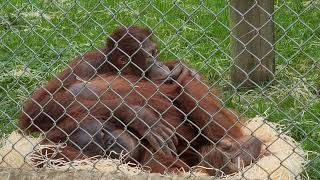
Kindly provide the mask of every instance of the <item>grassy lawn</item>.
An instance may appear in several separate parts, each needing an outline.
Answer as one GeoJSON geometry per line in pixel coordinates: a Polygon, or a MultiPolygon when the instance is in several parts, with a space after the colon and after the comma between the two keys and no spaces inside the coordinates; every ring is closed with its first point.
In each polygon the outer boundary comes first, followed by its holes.
{"type": "Polygon", "coordinates": [[[202,5],[196,0],[176,1],[177,7],[170,1],[155,0],[151,1],[132,0],[125,3],[119,1],[109,0],[103,2],[83,0],[75,2],[68,0],[58,0],[53,2],[48,0],[36,1],[11,0],[0,2],[0,134],[9,133],[16,128],[15,124],[24,100],[30,97],[32,91],[62,69],[74,58],[95,47],[103,46],[107,35],[120,24],[128,25],[132,24],[152,27],[156,35],[156,39],[161,49],[161,59],[183,59],[205,76],[209,83],[222,89],[222,95],[227,107],[235,108],[242,116],[251,118],[257,115],[265,116],[270,121],[282,124],[285,131],[301,143],[305,150],[310,151],[309,157],[310,161],[305,171],[311,179],[320,179],[320,99],[316,92],[320,90],[320,2],[316,1],[296,0],[276,0],[275,12],[276,42],[276,78],[273,86],[257,88],[249,91],[236,91],[230,84],[230,69],[231,65],[230,50],[230,32],[228,26],[228,9],[224,0],[212,0],[204,1],[202,5]]]}

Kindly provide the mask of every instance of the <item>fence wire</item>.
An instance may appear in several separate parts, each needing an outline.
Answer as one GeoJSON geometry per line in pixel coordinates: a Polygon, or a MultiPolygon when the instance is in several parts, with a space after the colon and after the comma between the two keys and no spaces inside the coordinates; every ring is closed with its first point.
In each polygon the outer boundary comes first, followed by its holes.
{"type": "Polygon", "coordinates": [[[88,157],[96,157],[90,161],[91,169],[100,171],[107,159],[122,159],[112,162],[117,169],[124,173],[123,164],[132,163],[140,167],[148,165],[150,172],[180,172],[181,167],[195,176],[200,172],[213,176],[233,173],[245,168],[249,173],[251,161],[261,169],[267,168],[259,160],[270,154],[281,162],[273,171],[265,171],[270,179],[278,169],[287,169],[291,178],[320,179],[320,102],[319,97],[320,49],[320,2],[316,0],[304,1],[289,0],[263,1],[220,0],[212,1],[92,1],[50,0],[38,1],[7,0],[0,3],[0,131],[3,138],[0,160],[0,168],[14,168],[23,169],[27,166],[34,170],[49,166],[59,169],[65,161],[71,170],[83,162],[79,160],[77,165],[67,162],[88,157]],[[244,119],[249,119],[257,116],[262,117],[265,126],[280,131],[269,122],[281,124],[281,133],[275,141],[266,143],[254,135],[240,136],[239,126],[254,134],[244,119]],[[271,152],[255,153],[261,144],[270,148],[279,139],[289,143],[293,150],[285,157],[279,157],[271,152]],[[285,162],[295,155],[305,161],[302,172],[296,172],[285,162]],[[36,131],[32,135],[22,134],[21,138],[10,139],[10,134],[25,131],[36,131]],[[24,162],[19,164],[10,159],[12,152],[24,162]],[[282,138],[283,133],[289,136],[300,144],[290,144],[292,140],[282,138]],[[113,34],[120,27],[126,27],[119,37],[113,34]],[[300,145],[308,153],[305,157],[299,152],[300,145]],[[150,28],[142,33],[134,27],[150,28]],[[21,126],[22,113],[28,122],[21,126]],[[20,146],[22,141],[31,143],[31,146],[20,146]],[[66,149],[65,153],[54,152],[54,149],[66,149]],[[69,69],[70,73],[60,74],[64,69],[69,69]],[[23,108],[28,100],[33,105],[23,108]],[[43,156],[55,156],[51,161],[43,156]],[[56,87],[48,86],[47,82],[58,85],[56,87]],[[179,78],[187,71],[186,79],[179,78]],[[9,143],[11,150],[4,151],[9,143]],[[75,64],[69,64],[77,57],[75,64]],[[142,59],[148,63],[141,65],[142,59]],[[173,60],[179,60],[172,66],[173,60]]]}

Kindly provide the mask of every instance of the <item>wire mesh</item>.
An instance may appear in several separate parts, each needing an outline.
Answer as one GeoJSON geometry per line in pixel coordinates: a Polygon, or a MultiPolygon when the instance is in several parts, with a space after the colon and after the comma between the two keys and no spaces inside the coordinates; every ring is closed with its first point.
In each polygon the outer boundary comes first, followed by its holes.
{"type": "MultiPolygon", "coordinates": [[[[22,130],[18,123],[25,101],[35,98],[34,94],[39,87],[44,87],[40,103],[35,100],[35,109],[39,108],[40,120],[35,121],[35,116],[30,116],[30,125],[40,129],[40,133],[32,136],[47,139],[46,144],[58,144],[64,147],[69,145],[80,150],[76,157],[102,155],[141,165],[142,160],[146,164],[163,164],[164,171],[168,173],[175,163],[179,166],[210,166],[226,172],[241,152],[225,155],[227,151],[218,146],[224,143],[225,139],[238,142],[230,133],[237,124],[228,125],[216,120],[222,114],[245,126],[241,119],[259,116],[266,118],[265,123],[274,122],[282,124],[282,133],[293,137],[308,153],[302,177],[316,179],[320,178],[320,143],[319,58],[320,34],[318,22],[320,3],[316,1],[275,0],[272,13],[256,0],[248,1],[250,5],[244,13],[230,1],[223,0],[209,1],[75,1],[68,0],[42,1],[13,1],[7,0],[0,3],[0,107],[0,122],[1,136],[5,138],[14,131],[22,130]],[[153,62],[158,59],[162,62],[170,62],[178,58],[180,64],[187,64],[191,79],[183,83],[174,75],[161,82],[154,82],[148,75],[154,65],[146,68],[135,62],[133,58],[141,55],[153,62]],[[258,36],[272,47],[267,53],[274,53],[275,62],[271,80],[262,85],[251,79],[253,73],[263,62],[264,56],[260,57],[248,46],[258,36]],[[233,61],[245,52],[259,61],[258,65],[249,71],[239,68],[245,75],[244,81],[249,81],[254,84],[254,89],[243,89],[233,83],[231,76],[234,67],[238,65],[233,61]],[[245,17],[255,7],[270,18],[267,23],[260,28],[267,26],[271,21],[274,28],[274,42],[270,42],[245,17]],[[151,29],[152,33],[141,39],[128,31],[117,40],[110,37],[117,27],[130,27],[134,25],[151,29]],[[240,16],[240,21],[236,25],[247,21],[252,27],[252,31],[248,31],[240,38],[233,33],[235,29],[231,22],[230,11],[236,11],[240,16]],[[102,65],[86,61],[92,56],[84,54],[93,51],[106,59],[102,65]],[[220,167],[219,162],[212,163],[207,155],[221,152],[227,158],[220,167]],[[172,154],[174,159],[169,165],[156,158],[158,153],[172,154]],[[132,40],[131,44],[139,44],[130,54],[125,46],[120,46],[126,38],[132,40]],[[235,55],[230,38],[246,47],[235,55]],[[47,89],[46,82],[56,78],[60,88],[47,89]],[[66,139],[53,140],[48,130],[64,134],[66,139]],[[122,66],[108,61],[115,52],[123,55],[118,61],[122,66]],[[156,53],[151,52],[148,38],[152,36],[158,48],[156,53]],[[189,138],[184,134],[179,134],[182,128],[190,128],[195,137],[189,138]],[[170,84],[180,83],[178,93],[169,93],[170,84]],[[102,83],[103,94],[91,86],[96,80],[102,83]],[[128,150],[132,157],[121,154],[113,154],[109,148],[120,151],[128,150]],[[58,75],[65,69],[73,69],[72,73],[61,79],[58,75]],[[68,104],[65,100],[64,94],[74,95],[74,100],[68,104]],[[149,159],[136,158],[143,150],[145,154],[151,154],[149,159]],[[107,38],[115,44],[106,54],[107,38]],[[171,106],[158,107],[154,101],[164,101],[171,106]],[[132,68],[140,75],[133,78],[127,74],[132,68]],[[45,127],[47,123],[40,123],[42,116],[46,116],[51,127],[45,127]],[[210,133],[213,123],[216,130],[224,130],[224,135],[218,132],[210,133]],[[112,67],[112,72],[103,72],[105,64],[112,67]],[[72,124],[77,128],[68,129],[61,122],[72,124]],[[87,139],[86,144],[77,138],[77,133],[82,133],[82,139],[87,139]],[[187,157],[198,157],[198,162],[190,162],[187,157]],[[180,143],[185,144],[186,150],[176,149],[180,143]],[[173,108],[177,116],[167,119],[173,108]],[[252,33],[252,37],[243,42],[241,38],[252,33]],[[55,103],[57,109],[45,106],[49,103],[55,103]],[[118,142],[128,140],[132,147],[118,142]],[[75,57],[79,57],[77,64],[70,64],[75,57]],[[196,82],[201,89],[190,89],[196,82]],[[83,82],[80,87],[68,82],[83,82]],[[133,98],[138,98],[140,102],[132,105],[133,98]],[[205,143],[213,146],[209,150],[205,148],[205,143]],[[219,137],[208,137],[208,134],[218,134],[219,137]],[[216,106],[213,111],[206,103],[216,106]],[[200,121],[209,117],[210,122],[200,121]],[[116,99],[104,99],[107,95],[116,99]],[[180,123],[172,125],[168,120],[180,123]],[[91,97],[84,101],[82,96],[91,97]],[[122,86],[116,87],[121,80],[122,86]],[[228,110],[235,109],[237,113],[228,110]],[[123,131],[113,131],[119,128],[123,131]],[[220,94],[215,91],[218,87],[220,94]]],[[[15,145],[24,138],[9,142],[13,151],[24,157],[37,154],[26,154],[15,145]]],[[[11,167],[7,154],[1,153],[1,167],[11,167]]],[[[101,162],[99,158],[91,164],[93,170],[101,162]]],[[[165,65],[156,65],[160,71],[168,71],[165,65]]],[[[240,141],[242,151],[248,151],[240,141]]],[[[57,161],[53,160],[47,166],[54,165],[57,161]]],[[[290,171],[283,162],[277,168],[282,166],[290,171]]],[[[249,16],[255,20],[262,18],[249,16]]],[[[35,150],[39,144],[33,143],[35,150]]],[[[295,178],[301,177],[292,172],[295,178]]],[[[33,165],[33,170],[40,168],[33,165]]],[[[173,75],[175,70],[170,69],[173,75]]],[[[178,65],[173,68],[179,69],[178,65]]]]}

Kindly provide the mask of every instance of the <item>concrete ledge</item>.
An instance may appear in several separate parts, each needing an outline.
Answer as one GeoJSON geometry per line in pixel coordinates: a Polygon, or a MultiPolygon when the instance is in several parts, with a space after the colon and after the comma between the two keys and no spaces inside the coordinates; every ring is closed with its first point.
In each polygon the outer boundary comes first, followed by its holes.
{"type": "Polygon", "coordinates": [[[176,176],[166,176],[154,173],[137,175],[127,175],[121,172],[115,173],[108,173],[88,171],[84,171],[64,172],[51,170],[39,171],[29,171],[18,169],[0,169],[0,179],[3,180],[109,180],[113,179],[126,180],[164,180],[183,180],[187,179],[196,180],[203,180],[212,179],[215,177],[204,177],[206,176],[200,177],[176,176]]]}

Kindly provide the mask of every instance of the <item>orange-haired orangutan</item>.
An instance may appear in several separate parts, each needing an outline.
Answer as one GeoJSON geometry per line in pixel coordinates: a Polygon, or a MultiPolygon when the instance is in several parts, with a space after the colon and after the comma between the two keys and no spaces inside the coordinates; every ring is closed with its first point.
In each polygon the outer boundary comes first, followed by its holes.
{"type": "MultiPolygon", "coordinates": [[[[179,61],[173,61],[165,63],[160,63],[156,44],[152,40],[150,29],[135,27],[128,28],[118,28],[108,39],[105,47],[88,53],[81,57],[74,60],[66,70],[35,92],[33,96],[26,104],[19,122],[20,127],[27,133],[36,132],[44,132],[46,136],[42,143],[44,144],[66,142],[67,146],[53,158],[61,158],[72,160],[100,155],[118,158],[119,153],[125,153],[125,160],[137,163],[150,168],[151,172],[174,172],[181,168],[187,170],[194,166],[200,165],[205,167],[219,169],[228,174],[238,171],[238,163],[245,167],[259,156],[261,148],[261,142],[256,138],[243,133],[241,124],[236,115],[224,107],[219,100],[200,80],[199,76],[179,61]]],[[[211,175],[217,174],[215,170],[206,170],[211,175]]]]}

